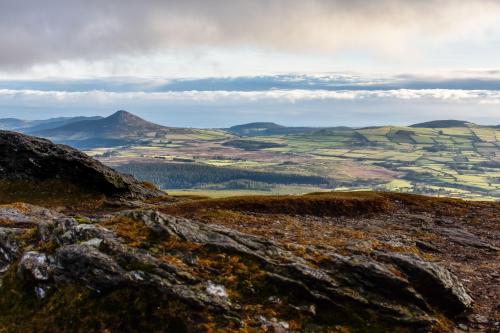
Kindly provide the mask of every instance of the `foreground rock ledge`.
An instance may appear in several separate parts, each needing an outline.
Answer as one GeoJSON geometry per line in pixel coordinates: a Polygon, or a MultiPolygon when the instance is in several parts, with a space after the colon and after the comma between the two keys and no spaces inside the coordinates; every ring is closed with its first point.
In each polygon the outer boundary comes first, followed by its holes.
{"type": "MultiPolygon", "coordinates": [[[[67,304],[61,301],[67,299],[61,294],[76,286],[88,291],[77,293],[90,305],[121,290],[129,290],[136,295],[153,295],[142,307],[136,297],[123,299],[133,316],[144,319],[174,302],[177,310],[170,318],[163,317],[168,323],[159,323],[158,331],[175,324],[175,331],[208,331],[218,327],[234,331],[244,330],[284,332],[291,331],[318,332],[348,328],[361,332],[408,331],[445,331],[472,306],[472,299],[458,280],[446,269],[413,255],[378,251],[369,254],[353,253],[347,256],[337,253],[334,248],[320,248],[281,244],[219,226],[165,215],[154,210],[121,212],[94,220],[78,220],[35,207],[24,208],[23,218],[4,210],[2,219],[10,219],[11,224],[0,227],[0,270],[3,280],[0,296],[9,298],[21,294],[23,302],[30,304],[25,313],[14,316],[29,321],[38,311],[48,318],[57,317],[67,304]],[[123,229],[133,233],[130,238],[124,236],[123,229]]],[[[48,319],[52,329],[42,328],[38,331],[69,330],[82,324],[48,319]]],[[[95,330],[126,331],[131,328],[114,326],[111,318],[109,323],[95,324],[95,330]]],[[[16,309],[6,309],[8,313],[21,310],[23,305],[16,305],[16,309]]],[[[0,313],[0,321],[11,317],[0,313]]],[[[112,303],[108,306],[114,310],[118,303],[112,303]]],[[[6,306],[9,301],[4,299],[0,305],[6,306]]],[[[117,317],[132,315],[115,313],[117,317]]],[[[117,323],[125,318],[114,318],[117,323]]]]}

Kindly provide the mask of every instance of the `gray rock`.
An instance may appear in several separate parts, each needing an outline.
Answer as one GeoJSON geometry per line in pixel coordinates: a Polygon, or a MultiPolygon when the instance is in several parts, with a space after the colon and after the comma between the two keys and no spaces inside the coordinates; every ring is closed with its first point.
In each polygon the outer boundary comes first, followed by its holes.
{"type": "Polygon", "coordinates": [[[97,224],[78,224],[78,222],[72,218],[63,218],[56,221],[53,226],[52,238],[59,244],[72,244],[78,241],[78,242],[87,241],[93,239],[115,239],[115,234],[111,231],[97,224]]]}
{"type": "Polygon", "coordinates": [[[82,245],[91,246],[95,247],[95,248],[99,249],[100,247],[103,242],[103,240],[99,238],[93,238],[89,240],[81,243],[82,245]]]}
{"type": "Polygon", "coordinates": [[[487,324],[489,321],[487,317],[482,315],[476,315],[472,317],[472,320],[477,323],[482,324],[487,324]]]}
{"type": "Polygon", "coordinates": [[[9,268],[11,263],[16,260],[19,255],[20,250],[19,237],[25,232],[21,229],[0,227],[0,274],[4,272],[9,268]]]}
{"type": "Polygon", "coordinates": [[[428,252],[438,253],[442,253],[442,251],[440,249],[428,242],[417,240],[415,243],[416,247],[423,251],[428,252]]]}
{"type": "Polygon", "coordinates": [[[486,249],[494,251],[499,251],[499,249],[484,241],[477,236],[465,230],[457,228],[440,228],[439,232],[445,236],[450,240],[454,242],[463,246],[467,246],[486,249]]]}
{"type": "Polygon", "coordinates": [[[428,303],[438,308],[445,313],[455,316],[460,314],[471,308],[473,301],[457,278],[446,269],[433,263],[425,261],[415,256],[395,253],[383,254],[380,256],[395,263],[406,275],[408,279],[416,290],[425,298],[428,303]]]}
{"type": "Polygon", "coordinates": [[[55,255],[54,280],[57,282],[71,282],[77,281],[93,291],[100,292],[125,285],[127,279],[125,276],[126,270],[116,263],[113,258],[101,252],[92,246],[77,244],[63,246],[57,249],[55,255]]]}
{"type": "Polygon", "coordinates": [[[30,251],[23,254],[17,268],[17,273],[20,278],[27,279],[31,279],[35,281],[45,281],[49,280],[49,263],[46,254],[33,251],[30,251]]]}
{"type": "MultiPolygon", "coordinates": [[[[355,308],[361,315],[383,319],[425,330],[430,328],[435,322],[434,314],[436,309],[452,318],[459,315],[471,306],[472,300],[458,280],[444,268],[416,257],[386,252],[377,252],[370,256],[365,254],[343,256],[328,248],[310,248],[322,256],[321,267],[295,254],[278,243],[262,238],[238,232],[225,227],[169,216],[152,210],[146,211],[131,211],[118,213],[143,223],[159,242],[167,241],[195,243],[210,252],[218,253],[224,256],[235,255],[257,264],[267,282],[274,287],[273,300],[298,299],[298,304],[283,302],[282,306],[313,316],[328,313],[345,313],[355,308]]],[[[161,260],[148,251],[127,246],[115,233],[97,224],[79,224],[72,218],[61,218],[46,227],[50,234],[50,240],[58,246],[51,255],[30,251],[24,253],[18,265],[18,277],[36,282],[34,291],[39,298],[47,297],[48,290],[67,284],[81,285],[98,294],[122,288],[142,289],[147,288],[177,300],[196,311],[202,309],[231,317],[238,317],[239,305],[220,281],[206,279],[206,275],[197,275],[183,266],[175,266],[161,260]]],[[[279,319],[265,320],[271,329],[287,331],[287,323],[279,319]]],[[[258,298],[260,291],[248,288],[258,298]]],[[[270,302],[269,296],[263,296],[262,302],[270,302]]],[[[196,257],[191,265],[197,265],[196,257]]],[[[198,269],[208,269],[201,265],[198,269]]]]}
{"type": "Polygon", "coordinates": [[[155,211],[136,212],[128,213],[131,218],[147,220],[148,227],[166,236],[197,243],[207,244],[222,251],[242,254],[262,263],[276,282],[291,285],[310,294],[313,298],[327,300],[336,305],[349,303],[373,307],[396,316],[401,320],[412,310],[415,315],[414,320],[424,321],[428,320],[426,312],[430,311],[429,305],[435,306],[453,316],[469,309],[472,301],[459,281],[446,269],[419,259],[401,255],[387,256],[397,263],[408,278],[404,279],[393,274],[383,261],[377,262],[365,256],[344,257],[337,254],[330,254],[331,259],[323,269],[314,269],[303,260],[276,244],[265,239],[240,233],[221,226],[209,225],[164,215],[155,211]],[[421,287],[427,284],[430,290],[421,287]],[[434,300],[442,297],[442,302],[434,300]]]}
{"type": "Polygon", "coordinates": [[[37,297],[37,298],[42,299],[46,297],[47,293],[50,288],[48,287],[40,286],[36,286],[34,289],[35,293],[37,297]]]}

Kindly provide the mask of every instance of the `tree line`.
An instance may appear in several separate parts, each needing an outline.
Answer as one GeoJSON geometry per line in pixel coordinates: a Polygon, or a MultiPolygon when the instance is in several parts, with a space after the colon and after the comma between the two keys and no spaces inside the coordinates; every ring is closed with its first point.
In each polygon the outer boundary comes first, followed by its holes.
{"type": "Polygon", "coordinates": [[[220,184],[224,183],[231,184],[254,182],[281,185],[303,185],[330,186],[334,185],[334,180],[325,177],[285,173],[256,171],[225,167],[221,167],[192,163],[130,163],[116,167],[117,170],[134,175],[138,179],[154,183],[161,188],[168,189],[177,189],[206,187],[207,184],[220,184]]]}

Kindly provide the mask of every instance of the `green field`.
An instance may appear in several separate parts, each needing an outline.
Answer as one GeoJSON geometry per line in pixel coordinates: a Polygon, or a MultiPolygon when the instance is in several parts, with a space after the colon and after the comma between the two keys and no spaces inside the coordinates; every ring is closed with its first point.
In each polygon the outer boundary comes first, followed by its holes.
{"type": "MultiPolygon", "coordinates": [[[[371,189],[407,192],[441,196],[449,196],[475,200],[500,200],[500,130],[493,127],[471,125],[466,127],[446,128],[422,128],[389,126],[360,129],[325,130],[279,135],[240,137],[221,130],[199,130],[181,131],[166,136],[168,140],[142,140],[140,145],[97,149],[86,152],[113,166],[136,162],[144,163],[162,161],[190,162],[203,165],[257,171],[327,177],[335,185],[311,187],[309,183],[283,186],[273,185],[264,192],[290,194],[304,193],[316,190],[334,190],[340,188],[348,190],[371,189]],[[246,143],[242,147],[232,146],[224,143],[236,140],[246,143]],[[267,145],[275,147],[258,149],[267,145]],[[246,150],[246,145],[254,148],[246,150]]],[[[191,191],[201,190],[205,194],[213,190],[187,188],[191,191]]],[[[227,188],[222,190],[231,192],[236,189],[227,188]]],[[[247,189],[251,194],[253,189],[247,189]]]]}

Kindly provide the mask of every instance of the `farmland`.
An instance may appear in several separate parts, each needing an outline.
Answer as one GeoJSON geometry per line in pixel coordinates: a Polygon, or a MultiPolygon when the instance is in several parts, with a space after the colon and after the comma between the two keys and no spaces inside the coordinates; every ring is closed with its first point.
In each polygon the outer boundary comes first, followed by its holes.
{"type": "Polygon", "coordinates": [[[165,175],[172,176],[172,165],[192,164],[209,167],[212,172],[219,173],[218,169],[242,170],[277,175],[272,179],[282,179],[282,175],[298,177],[296,181],[261,180],[248,182],[241,189],[241,180],[248,180],[244,173],[235,173],[244,177],[211,184],[209,180],[185,186],[182,190],[241,190],[268,193],[299,193],[328,190],[356,190],[371,189],[456,197],[474,200],[500,200],[500,151],[499,146],[500,132],[499,128],[471,125],[461,127],[433,128],[388,126],[355,129],[347,128],[315,129],[302,132],[295,130],[288,133],[241,136],[222,129],[202,129],[178,131],[161,140],[144,138],[140,143],[126,146],[94,149],[86,152],[106,163],[130,172],[130,164],[134,166],[132,173],[140,178],[162,184],[163,188],[169,189],[169,183],[158,179],[162,172],[155,171],[155,179],[141,166],[152,163],[159,164],[165,175]],[[301,176],[325,178],[325,182],[310,182],[314,179],[301,176]]]}

